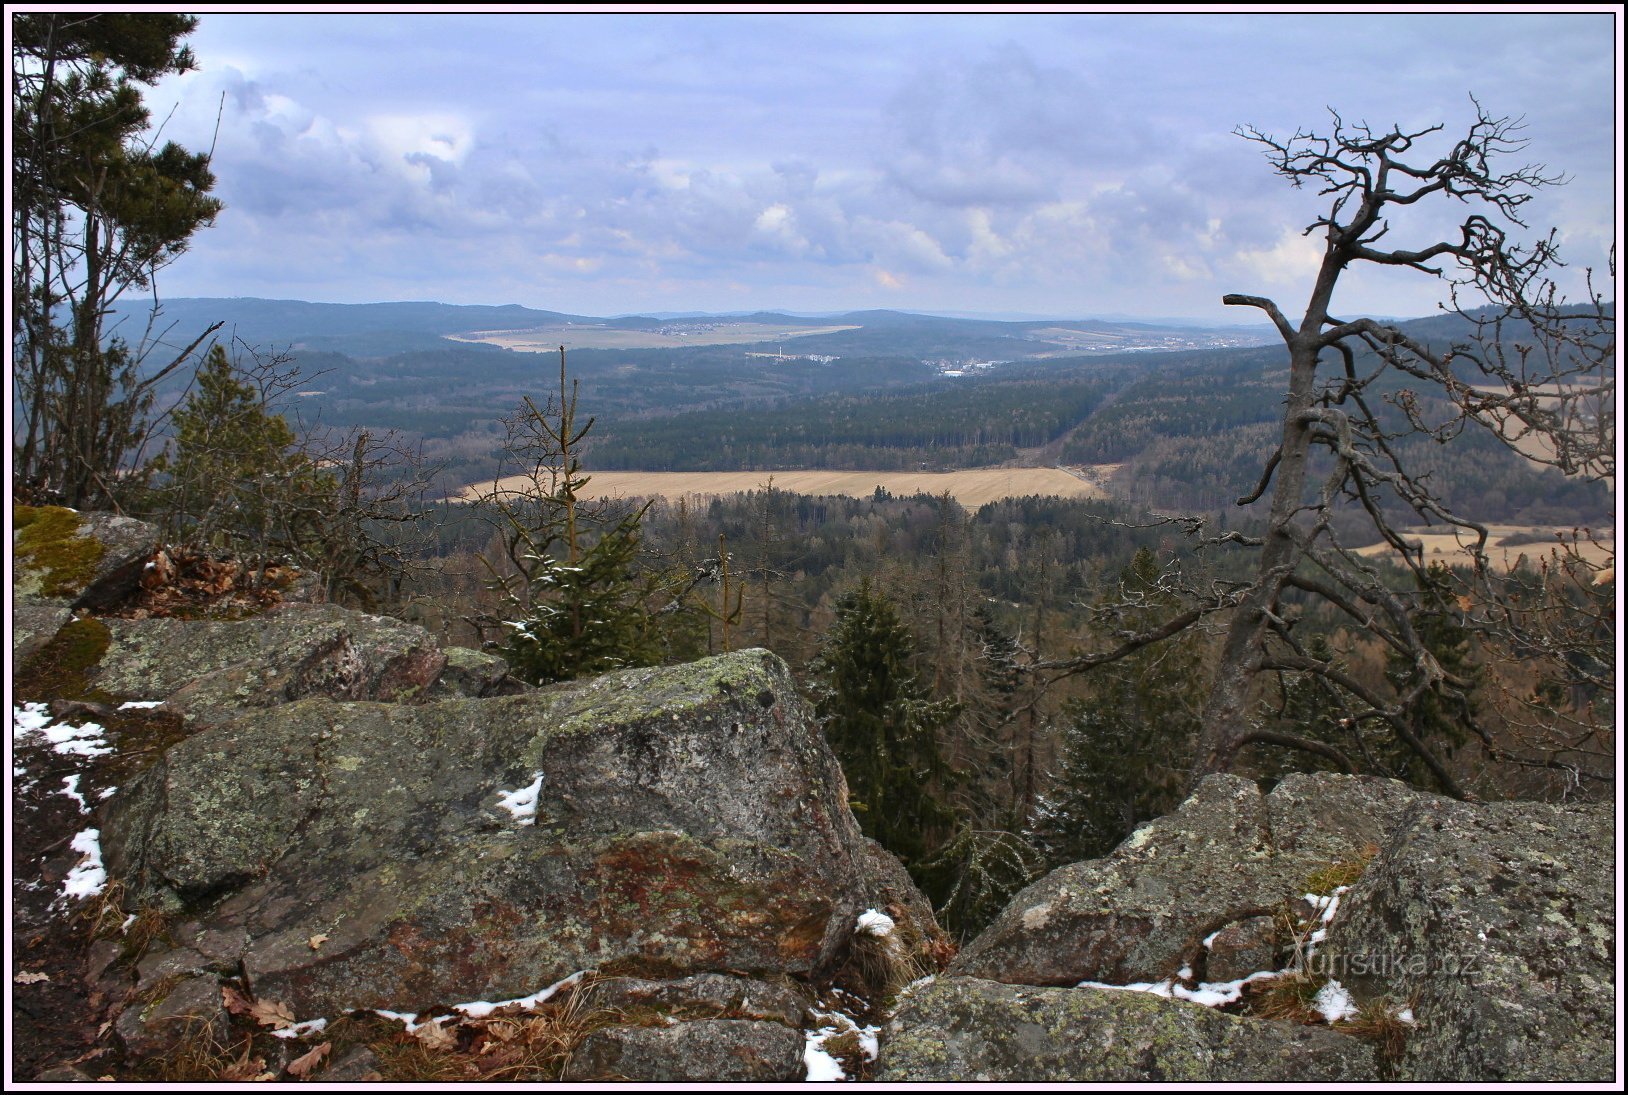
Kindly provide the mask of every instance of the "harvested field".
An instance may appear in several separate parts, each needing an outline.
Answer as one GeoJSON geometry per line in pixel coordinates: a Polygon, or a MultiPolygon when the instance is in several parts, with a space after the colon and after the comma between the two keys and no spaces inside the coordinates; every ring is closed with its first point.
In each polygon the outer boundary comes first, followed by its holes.
{"type": "MultiPolygon", "coordinates": [[[[1489,537],[1486,552],[1490,564],[1510,570],[1523,555],[1532,563],[1559,550],[1562,536],[1568,548],[1574,545],[1577,554],[1592,566],[1610,568],[1614,566],[1614,540],[1609,529],[1600,533],[1600,538],[1592,541],[1585,536],[1574,538],[1575,529],[1566,528],[1499,525],[1488,525],[1489,537]],[[1524,542],[1509,544],[1511,538],[1524,542]]],[[[1473,535],[1466,533],[1456,534],[1437,526],[1432,528],[1416,528],[1403,530],[1404,539],[1422,544],[1426,562],[1439,561],[1454,565],[1467,564],[1470,560],[1468,545],[1473,544],[1473,535]]],[[[1391,551],[1388,545],[1381,543],[1354,550],[1356,554],[1372,557],[1391,551]]]]}
{"type": "MultiPolygon", "coordinates": [[[[593,472],[586,493],[598,497],[667,497],[724,495],[760,489],[772,478],[776,489],[802,494],[870,497],[879,486],[896,496],[949,493],[964,506],[974,508],[1005,497],[1043,495],[1082,498],[1107,497],[1102,488],[1078,474],[1056,468],[997,468],[968,469],[941,473],[825,470],[766,472],[659,472],[615,471],[593,472]]],[[[457,498],[468,500],[492,493],[493,483],[469,486],[457,498]]],[[[523,482],[518,476],[498,482],[498,490],[514,489],[523,482]]]]}
{"type": "Polygon", "coordinates": [[[678,320],[675,327],[659,331],[615,328],[597,325],[575,324],[519,330],[480,331],[448,336],[453,341],[489,343],[503,348],[529,352],[548,352],[562,345],[568,349],[640,349],[763,343],[856,329],[852,326],[828,326],[788,327],[754,323],[697,324],[684,325],[678,320]]]}

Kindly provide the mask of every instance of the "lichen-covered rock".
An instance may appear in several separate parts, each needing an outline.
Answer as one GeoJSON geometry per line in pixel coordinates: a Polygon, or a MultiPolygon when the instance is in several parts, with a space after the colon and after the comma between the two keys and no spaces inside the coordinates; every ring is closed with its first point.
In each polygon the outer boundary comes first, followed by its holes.
{"type": "Polygon", "coordinates": [[[952,974],[1030,985],[1072,985],[1086,980],[1114,984],[1164,980],[1205,959],[1203,939],[1232,923],[1272,915],[1289,899],[1304,893],[1309,878],[1337,862],[1360,857],[1408,804],[1429,797],[1393,781],[1323,774],[1291,776],[1267,797],[1251,781],[1236,776],[1209,776],[1176,812],[1140,828],[1107,857],[1060,867],[1019,893],[991,926],[970,943],[951,967],[952,974]]]}
{"type": "Polygon", "coordinates": [[[646,1011],[655,1015],[680,1019],[713,1018],[760,1020],[800,1028],[815,998],[806,989],[724,974],[706,973],[665,982],[634,978],[602,978],[577,990],[575,1001],[583,1010],[608,1010],[624,1013],[646,1011]]]}
{"type": "Polygon", "coordinates": [[[1410,1029],[1396,1079],[1417,1082],[1610,1082],[1615,1069],[1616,933],[1613,874],[1615,819],[1609,805],[1559,806],[1525,802],[1473,805],[1433,799],[1419,803],[1345,899],[1319,958],[1319,968],[1344,982],[1362,1001],[1382,996],[1396,1005],[1411,1004],[1417,1025],[1410,1029]]]}
{"type": "Polygon", "coordinates": [[[1210,937],[1202,979],[1211,982],[1229,982],[1245,978],[1257,972],[1279,969],[1276,919],[1269,916],[1256,916],[1233,922],[1210,937]]]}
{"type": "Polygon", "coordinates": [[[781,1024],[744,1020],[702,1020],[650,1027],[627,1026],[609,1027],[588,1035],[573,1053],[563,1079],[574,1082],[620,1080],[648,1082],[779,1082],[803,1079],[803,1035],[781,1024]]]}
{"type": "Polygon", "coordinates": [[[909,993],[883,1030],[877,1080],[885,1082],[927,1082],[1078,1083],[1358,1082],[1376,1079],[1372,1048],[1350,1037],[1314,1027],[1237,1018],[1194,1004],[1137,992],[1015,986],[986,980],[944,977],[909,993]]]}
{"type": "Polygon", "coordinates": [[[154,951],[142,965],[143,982],[191,970],[248,968],[259,993],[290,1003],[302,1019],[364,1006],[413,1011],[433,1003],[520,998],[582,969],[659,979],[722,969],[808,977],[831,963],[876,895],[865,881],[867,848],[846,805],[846,783],[782,662],[764,651],[746,651],[668,669],[632,670],[512,697],[454,700],[421,706],[306,699],[205,729],[177,745],[111,802],[103,831],[104,859],[134,897],[156,895],[180,910],[169,934],[175,949],[154,951]]]}
{"type": "Polygon", "coordinates": [[[1272,844],[1276,854],[1293,856],[1309,863],[1333,864],[1371,858],[1413,807],[1425,801],[1446,802],[1451,800],[1412,787],[1398,780],[1331,773],[1292,773],[1281,780],[1265,798],[1272,844]]]}
{"type": "Polygon", "coordinates": [[[459,697],[481,698],[481,697],[518,694],[529,690],[530,686],[511,675],[509,665],[502,657],[462,647],[447,647],[443,649],[447,662],[440,675],[429,689],[428,696],[435,699],[459,697]]]}
{"type": "Polygon", "coordinates": [[[109,645],[89,677],[96,688],[112,693],[164,701],[167,709],[199,722],[217,722],[257,709],[319,694],[339,699],[402,701],[421,697],[446,665],[446,656],[423,628],[385,617],[362,614],[338,606],[284,604],[257,618],[233,621],[203,621],[156,618],[138,620],[108,619],[109,645]]]}
{"type": "Polygon", "coordinates": [[[103,513],[82,513],[61,507],[37,507],[19,506],[14,508],[14,596],[66,602],[71,607],[104,607],[134,589],[146,561],[158,548],[158,529],[140,520],[103,513]]]}
{"type": "Polygon", "coordinates": [[[73,616],[71,609],[62,602],[18,597],[13,603],[11,613],[13,652],[13,664],[20,664],[41,649],[73,616]]]}

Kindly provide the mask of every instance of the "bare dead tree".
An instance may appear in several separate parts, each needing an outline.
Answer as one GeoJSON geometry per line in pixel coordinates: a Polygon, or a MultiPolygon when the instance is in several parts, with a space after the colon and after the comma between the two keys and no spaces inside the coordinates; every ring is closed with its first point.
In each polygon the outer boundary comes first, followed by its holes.
{"type": "Polygon", "coordinates": [[[1270,498],[1262,533],[1204,538],[1202,519],[1188,519],[1190,530],[1211,546],[1230,541],[1257,553],[1253,579],[1241,587],[1186,592],[1185,608],[1158,626],[1123,635],[1114,648],[1041,666],[1067,674],[1126,655],[1204,621],[1225,620],[1225,634],[1190,777],[1231,769],[1242,748],[1257,743],[1297,748],[1344,761],[1338,750],[1262,718],[1257,678],[1287,674],[1319,677],[1347,705],[1344,726],[1394,734],[1451,794],[1468,794],[1419,731],[1413,714],[1429,696],[1492,749],[1492,737],[1471,714],[1469,675],[1446,668],[1419,626],[1422,612],[1445,611],[1420,547],[1405,538],[1403,521],[1458,529],[1474,560],[1474,585],[1445,602],[1460,624],[1484,636],[1513,640],[1523,624],[1508,608],[1508,586],[1487,564],[1488,527],[1450,507],[1427,477],[1408,467],[1402,441],[1425,432],[1444,442],[1475,428],[1568,473],[1604,480],[1614,475],[1614,311],[1589,282],[1589,300],[1573,307],[1551,279],[1559,262],[1552,233],[1524,245],[1513,238],[1536,191],[1564,181],[1539,165],[1504,166],[1524,145],[1521,120],[1490,115],[1476,102],[1476,119],[1462,136],[1434,157],[1426,151],[1444,127],[1380,131],[1333,116],[1329,135],[1299,132],[1284,140],[1247,126],[1237,134],[1261,146],[1276,173],[1329,199],[1328,210],[1305,230],[1324,239],[1324,253],[1307,305],[1297,323],[1266,297],[1229,293],[1223,303],[1260,309],[1272,320],[1289,354],[1281,437],[1242,506],[1270,498]],[[1470,333],[1443,349],[1371,318],[1336,318],[1332,298],[1344,274],[1365,265],[1406,269],[1448,282],[1449,312],[1465,319],[1470,333]],[[1308,598],[1330,604],[1351,628],[1378,638],[1396,666],[1391,688],[1379,688],[1310,653],[1294,631],[1296,604],[1308,598]],[[1418,246],[1389,245],[1390,216],[1419,203],[1455,201],[1470,208],[1454,233],[1418,246]],[[1413,575],[1408,583],[1343,544],[1334,520],[1355,511],[1413,575]]]}

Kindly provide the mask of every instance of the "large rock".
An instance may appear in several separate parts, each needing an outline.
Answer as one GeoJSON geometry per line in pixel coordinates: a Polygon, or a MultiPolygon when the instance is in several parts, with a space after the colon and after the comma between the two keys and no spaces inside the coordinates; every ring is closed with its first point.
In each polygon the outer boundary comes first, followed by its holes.
{"type": "Polygon", "coordinates": [[[772,1083],[804,1079],[804,1037],[799,1031],[775,1023],[747,1020],[701,1020],[654,1027],[630,1026],[609,1027],[592,1033],[574,1050],[562,1079],[571,1082],[626,1080],[648,1082],[772,1083]]]}
{"type": "Polygon", "coordinates": [[[21,664],[46,645],[59,630],[73,618],[72,610],[63,602],[34,599],[19,599],[11,606],[11,618],[14,665],[21,664]]]}
{"type": "Polygon", "coordinates": [[[413,1012],[439,1002],[516,999],[583,969],[656,979],[717,970],[808,978],[829,968],[851,937],[858,913],[880,902],[872,853],[847,807],[844,779],[782,662],[763,651],[746,651],[674,668],[627,671],[524,695],[413,706],[309,698],[208,728],[180,743],[111,802],[102,830],[105,861],[135,899],[160,898],[179,910],[168,933],[174,949],[153,951],[141,966],[142,982],[246,966],[260,996],[288,1002],[302,1019],[368,1006],[413,1012]],[[523,811],[527,788],[536,793],[534,818],[523,811]]]}
{"type": "Polygon", "coordinates": [[[1416,1082],[1610,1082],[1615,1068],[1616,934],[1613,876],[1615,817],[1608,805],[1576,806],[1512,803],[1477,806],[1433,799],[1419,803],[1343,902],[1317,966],[1348,985],[1360,1000],[1385,997],[1395,1005],[1410,1003],[1417,1023],[1409,1032],[1396,1078],[1416,1082]]]}
{"type": "Polygon", "coordinates": [[[216,722],[239,716],[247,709],[267,707],[314,695],[353,700],[403,701],[421,698],[442,673],[448,659],[425,629],[386,617],[367,615],[332,605],[284,604],[261,616],[243,620],[107,619],[110,643],[89,677],[94,687],[110,693],[164,701],[166,709],[184,715],[189,721],[216,722]]]}
{"type": "Polygon", "coordinates": [[[75,607],[101,608],[116,601],[135,588],[145,563],[158,548],[158,528],[146,522],[105,513],[83,513],[60,507],[19,507],[14,508],[14,559],[13,593],[15,597],[56,601],[75,607]]]}
{"type": "Polygon", "coordinates": [[[1121,1083],[1177,1082],[1194,1083],[1247,1082],[1314,1083],[1370,1081],[1377,1077],[1371,1047],[1348,1036],[1294,1024],[1241,1019],[1190,1003],[1134,992],[1091,989],[1020,987],[978,979],[942,978],[909,994],[883,1031],[878,1077],[882,1082],[1121,1083]]]}
{"type": "Polygon", "coordinates": [[[1309,878],[1330,865],[1367,856],[1398,816],[1425,795],[1388,780],[1321,774],[1291,776],[1265,797],[1251,781],[1235,776],[1209,776],[1177,812],[1141,827],[1106,858],[1060,867],[1018,894],[995,922],[964,949],[949,971],[956,975],[1029,985],[1073,985],[1087,980],[1113,984],[1161,981],[1175,976],[1183,966],[1202,969],[1207,956],[1203,939],[1230,925],[1273,915],[1289,899],[1305,893],[1309,878]]]}

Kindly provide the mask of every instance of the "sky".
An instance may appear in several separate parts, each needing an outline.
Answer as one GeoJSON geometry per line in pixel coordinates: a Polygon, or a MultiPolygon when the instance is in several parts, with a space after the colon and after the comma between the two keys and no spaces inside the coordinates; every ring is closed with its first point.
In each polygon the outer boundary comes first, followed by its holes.
{"type": "MultiPolygon", "coordinates": [[[[1219,304],[1227,291],[1273,296],[1288,310],[1303,306],[1321,248],[1301,233],[1329,200],[1274,175],[1260,148],[1232,132],[1245,124],[1277,136],[1330,130],[1333,107],[1347,123],[1446,129],[1419,142],[1420,159],[1435,159],[1475,120],[1474,94],[1491,115],[1525,118],[1527,144],[1508,164],[1540,163],[1568,178],[1527,205],[1532,227],[1557,227],[1575,292],[1584,267],[1603,268],[1617,225],[1620,25],[1605,8],[1571,13],[1119,14],[1103,11],[1028,14],[718,13],[226,12],[203,8],[190,42],[199,67],[146,93],[165,138],[213,152],[223,212],[158,282],[165,296],[253,296],[339,302],[406,300],[506,304],[593,315],[664,311],[900,309],[981,314],[1179,316],[1229,323],[1261,319],[1219,304]]],[[[1412,316],[1435,311],[1444,284],[1424,274],[1392,269],[1346,279],[1335,310],[1412,316]]],[[[1432,242],[1469,211],[1447,202],[1410,208],[1388,239],[1400,246],[1432,242]]]]}

